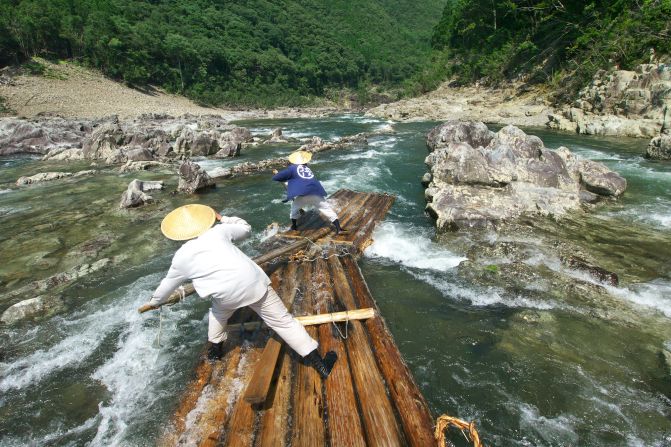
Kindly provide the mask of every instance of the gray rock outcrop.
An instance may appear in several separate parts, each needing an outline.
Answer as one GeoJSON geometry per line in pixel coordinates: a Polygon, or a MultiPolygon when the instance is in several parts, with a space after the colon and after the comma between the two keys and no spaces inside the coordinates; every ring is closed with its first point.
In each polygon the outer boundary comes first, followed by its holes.
{"type": "Polygon", "coordinates": [[[71,121],[58,118],[48,118],[31,121],[13,118],[0,119],[0,155],[16,153],[33,153],[42,154],[46,160],[99,160],[109,164],[124,163],[128,161],[142,161],[179,159],[194,156],[204,156],[231,157],[239,155],[241,148],[253,139],[248,129],[227,124],[220,116],[197,116],[185,115],[177,118],[153,114],[141,116],[133,120],[121,121],[115,116],[106,119],[87,121],[71,121]]]}
{"type": "Polygon", "coordinates": [[[185,161],[180,165],[178,173],[179,174],[178,191],[188,193],[193,193],[206,188],[214,187],[215,185],[214,180],[210,177],[206,171],[202,169],[199,165],[190,161],[185,161]]]}
{"type": "Polygon", "coordinates": [[[91,131],[90,122],[65,120],[61,118],[45,118],[37,120],[30,120],[15,118],[0,118],[0,155],[7,155],[17,153],[46,154],[52,150],[62,151],[71,148],[81,148],[82,140],[91,131]]]}
{"type": "Polygon", "coordinates": [[[671,134],[661,134],[651,140],[646,150],[646,158],[661,160],[671,160],[671,134]]]}
{"type": "Polygon", "coordinates": [[[154,199],[146,193],[147,191],[163,189],[163,181],[142,181],[135,179],[129,183],[126,191],[122,195],[120,204],[120,208],[131,208],[140,206],[150,202],[154,199]]]}
{"type": "Polygon", "coordinates": [[[574,131],[581,134],[643,137],[652,138],[663,130],[671,128],[671,117],[669,111],[671,104],[671,64],[642,64],[637,67],[636,71],[614,70],[609,71],[601,70],[596,73],[590,85],[580,91],[578,99],[570,107],[566,107],[559,113],[549,115],[548,126],[555,129],[574,131]]]}
{"type": "Polygon", "coordinates": [[[501,221],[511,220],[524,214],[560,216],[586,202],[590,203],[603,196],[618,197],[626,188],[626,180],[600,163],[577,158],[566,147],[553,151],[546,148],[538,137],[527,135],[521,130],[513,126],[505,127],[495,134],[489,131],[483,123],[473,122],[449,121],[432,129],[427,136],[427,144],[431,152],[425,161],[431,172],[423,177],[422,183],[426,185],[427,212],[437,220],[437,227],[442,230],[485,226],[501,221]]]}

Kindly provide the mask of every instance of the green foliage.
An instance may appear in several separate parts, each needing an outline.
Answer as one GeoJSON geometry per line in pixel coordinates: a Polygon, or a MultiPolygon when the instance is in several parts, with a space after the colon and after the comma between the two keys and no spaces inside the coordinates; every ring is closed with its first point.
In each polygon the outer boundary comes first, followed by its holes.
{"type": "Polygon", "coordinates": [[[12,113],[12,110],[8,107],[6,103],[6,99],[4,97],[0,96],[0,114],[8,114],[12,113]]]}
{"type": "Polygon", "coordinates": [[[442,17],[434,30],[432,44],[436,52],[448,50],[454,57],[450,73],[458,76],[464,81],[483,79],[491,83],[523,76],[534,82],[551,82],[560,86],[559,95],[567,98],[589,80],[597,69],[617,65],[628,70],[649,58],[649,49],[654,48],[658,54],[671,55],[671,0],[594,0],[588,1],[568,0],[449,0],[442,17]]]}
{"type": "Polygon", "coordinates": [[[359,84],[399,85],[418,71],[430,54],[430,34],[445,0],[427,0],[411,3],[399,0],[368,0],[357,2],[346,0],[254,0],[248,1],[188,0],[0,0],[0,65],[15,63],[36,56],[73,59],[100,69],[109,76],[135,86],[158,85],[170,91],[183,93],[205,104],[246,106],[301,105],[312,102],[330,86],[361,90],[359,84]]]}

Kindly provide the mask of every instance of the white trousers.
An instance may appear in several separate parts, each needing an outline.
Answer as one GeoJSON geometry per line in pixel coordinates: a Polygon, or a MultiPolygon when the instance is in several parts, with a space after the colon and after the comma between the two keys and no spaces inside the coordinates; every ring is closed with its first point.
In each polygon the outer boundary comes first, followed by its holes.
{"type": "Polygon", "coordinates": [[[319,213],[325,217],[331,222],[332,222],[339,218],[325,198],[317,195],[308,195],[306,196],[298,196],[293,199],[290,214],[290,219],[297,219],[300,214],[300,209],[304,209],[312,207],[318,209],[319,213]]]}
{"type": "MultiPolygon", "coordinates": [[[[318,347],[317,341],[312,339],[305,329],[296,319],[291,316],[283,303],[273,288],[269,286],[265,295],[258,301],[253,303],[249,306],[262,318],[264,322],[278,334],[289,346],[301,356],[305,356],[318,347]]],[[[212,306],[209,313],[208,340],[213,343],[219,343],[227,339],[226,327],[227,321],[236,309],[225,307],[219,299],[212,299],[212,306]]]]}

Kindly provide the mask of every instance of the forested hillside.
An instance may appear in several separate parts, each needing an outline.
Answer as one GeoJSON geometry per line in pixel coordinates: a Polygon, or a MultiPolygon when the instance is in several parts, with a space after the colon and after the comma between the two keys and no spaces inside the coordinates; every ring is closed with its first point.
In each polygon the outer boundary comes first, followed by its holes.
{"type": "Polygon", "coordinates": [[[612,0],[608,1],[560,0],[449,0],[432,38],[432,44],[437,51],[434,57],[441,62],[435,64],[434,71],[445,74],[445,60],[449,59],[449,73],[467,82],[483,78],[490,83],[522,76],[532,82],[547,82],[558,92],[558,99],[567,99],[599,69],[617,65],[625,69],[633,68],[637,64],[654,58],[667,57],[671,52],[671,0],[612,0]],[[650,51],[651,47],[656,52],[653,56],[650,51]]]}
{"type": "Polygon", "coordinates": [[[380,84],[389,87],[397,86],[415,74],[426,62],[431,50],[429,41],[446,0],[426,0],[415,2],[395,0],[365,0],[354,2],[343,0],[226,1],[222,0],[0,0],[0,66],[24,61],[33,56],[73,59],[100,69],[108,76],[138,86],[154,84],[173,92],[179,92],[205,103],[220,105],[293,105],[307,103],[315,96],[322,96],[331,88],[365,89],[369,84],[380,84]]]}

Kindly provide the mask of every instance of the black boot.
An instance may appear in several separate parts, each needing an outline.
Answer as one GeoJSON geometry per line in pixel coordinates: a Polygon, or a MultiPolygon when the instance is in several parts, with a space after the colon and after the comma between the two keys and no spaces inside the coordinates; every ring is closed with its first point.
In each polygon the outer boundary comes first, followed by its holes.
{"type": "Polygon", "coordinates": [[[317,348],[304,357],[309,365],[316,369],[322,378],[325,379],[328,377],[333,367],[337,360],[337,354],[333,351],[328,351],[325,356],[322,360],[317,348]]]}
{"type": "Polygon", "coordinates": [[[297,231],[297,219],[291,219],[292,224],[290,229],[295,231],[296,229],[297,231]]]}
{"type": "Polygon", "coordinates": [[[223,342],[215,343],[209,342],[208,345],[207,358],[211,361],[215,361],[221,359],[223,352],[223,342]]]}
{"type": "Polygon", "coordinates": [[[341,232],[345,232],[348,230],[343,229],[340,225],[339,219],[337,219],[332,222],[335,228],[335,235],[337,235],[341,232]]]}

